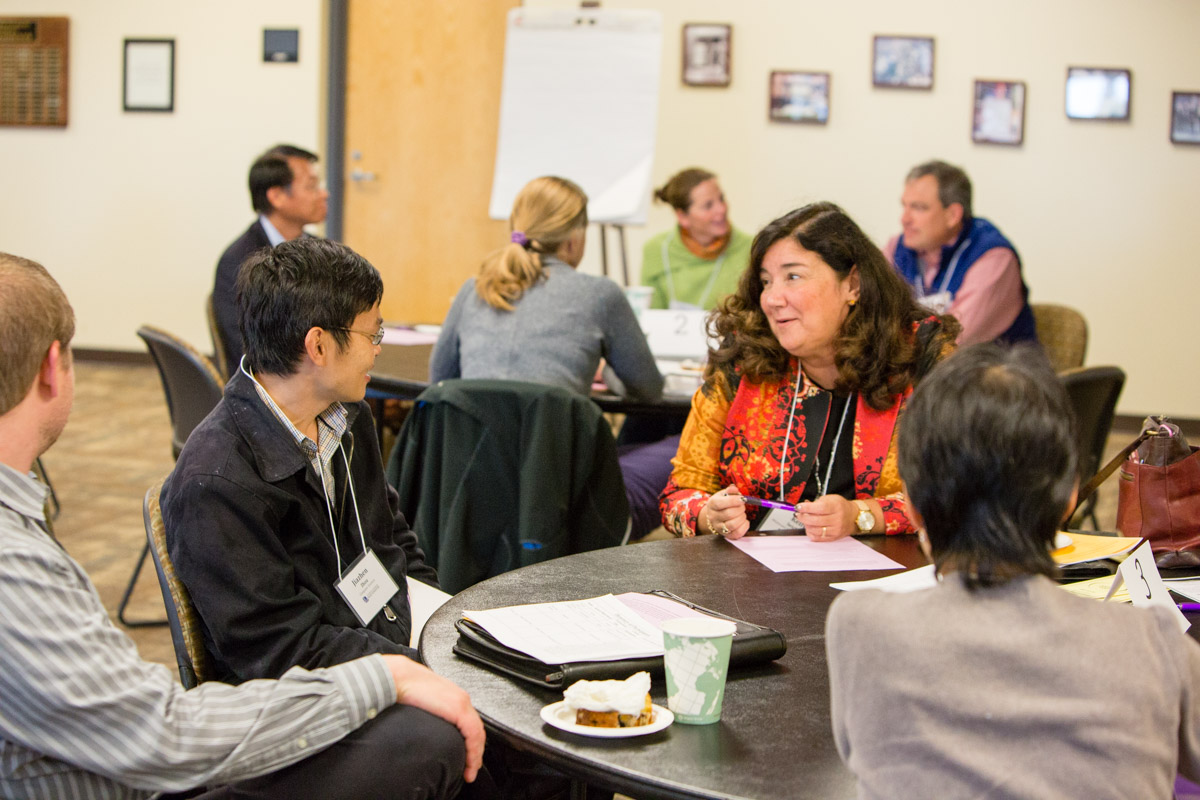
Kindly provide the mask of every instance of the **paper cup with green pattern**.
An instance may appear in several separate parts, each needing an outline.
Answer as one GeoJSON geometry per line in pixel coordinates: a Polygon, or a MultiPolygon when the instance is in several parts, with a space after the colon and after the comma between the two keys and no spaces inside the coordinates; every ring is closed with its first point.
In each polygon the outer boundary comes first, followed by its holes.
{"type": "Polygon", "coordinates": [[[667,689],[667,703],[677,722],[689,724],[711,724],[720,720],[733,634],[736,628],[733,622],[707,617],[688,617],[665,621],[662,625],[664,636],[664,658],[667,689]]]}

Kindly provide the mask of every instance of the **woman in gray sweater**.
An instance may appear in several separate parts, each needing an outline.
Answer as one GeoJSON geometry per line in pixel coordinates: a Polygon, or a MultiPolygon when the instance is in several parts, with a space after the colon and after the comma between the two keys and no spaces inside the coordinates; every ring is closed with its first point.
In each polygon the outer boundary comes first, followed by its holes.
{"type": "Polygon", "coordinates": [[[916,389],[900,422],[899,466],[915,526],[940,578],[937,586],[900,595],[868,590],[843,593],[831,606],[826,628],[833,732],[839,754],[857,777],[859,798],[1171,798],[1176,771],[1193,780],[1200,776],[1200,651],[1167,611],[1080,598],[1057,587],[1051,544],[1074,499],[1077,475],[1073,416],[1064,390],[1040,351],[985,344],[961,350],[933,369],[916,389]]]}
{"type": "Polygon", "coordinates": [[[550,176],[533,179],[516,197],[510,221],[510,242],[486,258],[477,277],[468,280],[455,298],[430,359],[431,381],[462,377],[518,380],[555,385],[587,395],[602,358],[608,365],[605,376],[614,390],[638,399],[657,399],[664,383],[632,309],[620,288],[609,279],[577,273],[576,268],[584,254],[587,219],[587,197],[577,185],[566,179],[550,176]]]}

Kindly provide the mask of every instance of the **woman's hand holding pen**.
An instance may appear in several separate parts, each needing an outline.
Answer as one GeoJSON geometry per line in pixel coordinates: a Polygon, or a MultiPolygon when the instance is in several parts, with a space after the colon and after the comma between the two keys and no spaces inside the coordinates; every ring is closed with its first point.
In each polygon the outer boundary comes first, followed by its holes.
{"type": "Polygon", "coordinates": [[[746,507],[736,486],[730,485],[712,495],[701,512],[697,527],[703,526],[707,529],[707,533],[721,535],[729,539],[737,539],[743,537],[748,531],[750,526],[746,514],[746,507]]]}
{"type": "Polygon", "coordinates": [[[796,519],[805,526],[808,539],[815,541],[833,541],[853,534],[858,531],[855,522],[859,509],[853,502],[839,495],[825,495],[814,500],[797,504],[795,515],[796,519]]]}

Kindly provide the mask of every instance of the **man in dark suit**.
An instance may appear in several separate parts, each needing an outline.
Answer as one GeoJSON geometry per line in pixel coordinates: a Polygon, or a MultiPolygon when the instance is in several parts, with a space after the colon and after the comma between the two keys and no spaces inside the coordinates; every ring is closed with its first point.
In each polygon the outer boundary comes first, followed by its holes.
{"type": "Polygon", "coordinates": [[[253,207],[259,216],[242,235],[225,250],[218,262],[213,291],[213,306],[220,338],[224,346],[227,368],[232,375],[237,370],[243,351],[242,339],[238,324],[238,309],[236,297],[236,279],[241,265],[255,251],[295,239],[304,234],[304,226],[321,222],[326,218],[328,192],[323,188],[316,166],[318,155],[300,148],[281,144],[272,148],[257,158],[250,169],[249,186],[253,207]]]}

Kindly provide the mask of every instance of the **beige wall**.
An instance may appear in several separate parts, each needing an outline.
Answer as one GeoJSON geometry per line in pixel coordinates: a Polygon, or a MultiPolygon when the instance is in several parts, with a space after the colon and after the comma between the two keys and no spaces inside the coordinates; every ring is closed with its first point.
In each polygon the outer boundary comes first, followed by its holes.
{"type": "MultiPolygon", "coordinates": [[[[1066,303],[1082,309],[1091,327],[1088,364],[1120,364],[1129,375],[1119,411],[1135,414],[1157,411],[1200,418],[1200,379],[1194,347],[1199,335],[1200,262],[1195,249],[1200,148],[1172,145],[1167,138],[1171,90],[1200,90],[1195,34],[1200,28],[1200,3],[1184,0],[1131,4],[1114,0],[1014,1],[990,6],[967,2],[861,0],[853,3],[797,3],[790,0],[605,0],[603,8],[651,7],[664,13],[664,48],[655,178],[659,183],[679,168],[698,163],[720,174],[735,224],[750,232],[798,204],[825,198],[843,205],[880,244],[897,232],[902,179],[909,166],[935,156],[963,165],[974,179],[976,213],[991,218],[1011,237],[1021,254],[1034,301],[1066,303]],[[1129,67],[1134,78],[1131,123],[1068,122],[1063,111],[1063,86],[1067,65],[1129,67]],[[1024,80],[1028,87],[1025,145],[1018,148],[976,145],[969,139],[972,92],[975,78],[1024,80]],[[873,89],[869,70],[872,34],[936,36],[933,92],[873,89]],[[680,80],[680,28],[685,21],[733,23],[733,81],[729,89],[682,87],[680,80]],[[827,126],[772,124],[766,120],[768,73],[773,69],[831,72],[831,116],[827,126]]],[[[643,240],[672,223],[668,209],[655,205],[647,227],[628,230],[633,267],[638,268],[643,240]]],[[[527,6],[569,7],[576,3],[527,0],[527,6]]],[[[597,269],[599,247],[593,241],[586,268],[597,269]]]]}
{"type": "Polygon", "coordinates": [[[66,129],[0,129],[0,249],[42,261],[64,286],[78,314],[77,346],[143,351],[134,331],[144,322],[165,327],[207,350],[209,343],[203,308],[219,254],[253,219],[246,183],[247,169],[257,153],[280,140],[317,148],[321,129],[321,79],[324,71],[321,0],[214,0],[202,3],[160,2],[153,0],[0,0],[0,15],[63,15],[71,17],[70,124],[66,129]],[[122,58],[123,38],[175,38],[175,113],[127,113],[122,111],[122,58]],[[279,65],[261,63],[263,27],[300,29],[300,63],[279,65]]]}
{"type": "MultiPolygon", "coordinates": [[[[815,4],[776,0],[606,0],[604,8],[656,8],[664,13],[663,75],[655,177],[659,182],[681,166],[700,163],[720,173],[736,224],[749,232],[800,203],[826,198],[842,204],[880,243],[897,230],[898,199],[905,170],[934,155],[965,165],[975,181],[977,212],[996,221],[1019,247],[1035,301],[1068,303],[1084,311],[1092,330],[1088,363],[1119,363],[1130,374],[1120,411],[1200,417],[1200,381],[1191,347],[1200,334],[1193,307],[1200,294],[1200,260],[1187,245],[1197,213],[1193,190],[1200,182],[1200,147],[1171,146],[1167,134],[1170,90],[1200,90],[1200,64],[1193,41],[1200,24],[1200,5],[1192,0],[1029,2],[989,6],[923,0],[815,4]],[[1130,67],[1134,73],[1131,123],[1070,122],[1062,111],[1066,65],[1130,67]],[[1024,147],[973,146],[968,130],[974,78],[1025,80],[1029,91],[1024,147]],[[930,93],[872,89],[869,71],[871,35],[878,33],[936,36],[936,87],[930,93]],[[832,72],[831,118],[826,127],[767,123],[767,75],[771,69],[806,69],[832,72]],[[680,25],[687,20],[734,24],[733,85],[726,90],[680,86],[680,25]]],[[[159,323],[199,343],[207,337],[201,310],[217,254],[251,219],[243,181],[250,159],[278,139],[316,147],[323,119],[320,101],[321,0],[216,1],[202,4],[82,0],[0,1],[0,14],[61,13],[72,16],[72,122],[66,131],[0,129],[0,247],[44,261],[66,286],[79,312],[81,346],[140,349],[133,332],[141,322],[159,323]],[[121,39],[129,35],[177,38],[177,111],[170,115],[125,114],[120,111],[121,39]],[[260,63],[261,29],[267,25],[301,28],[301,64],[274,67],[260,63]]],[[[644,238],[670,224],[670,212],[655,206],[647,226],[628,230],[635,275],[644,238]]],[[[575,0],[526,0],[529,7],[577,7],[575,0]]],[[[585,269],[597,270],[599,248],[594,236],[585,269]]]]}

